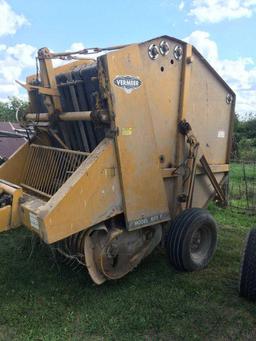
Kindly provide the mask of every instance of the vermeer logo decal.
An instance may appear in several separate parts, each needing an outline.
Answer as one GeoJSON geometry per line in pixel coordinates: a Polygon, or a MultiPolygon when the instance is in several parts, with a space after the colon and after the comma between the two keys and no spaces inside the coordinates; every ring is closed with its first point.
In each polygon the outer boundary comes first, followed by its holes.
{"type": "Polygon", "coordinates": [[[129,94],[134,90],[138,89],[142,84],[142,81],[138,78],[140,77],[131,76],[127,75],[123,76],[118,75],[114,80],[114,84],[118,87],[121,88],[128,94],[129,94]]]}

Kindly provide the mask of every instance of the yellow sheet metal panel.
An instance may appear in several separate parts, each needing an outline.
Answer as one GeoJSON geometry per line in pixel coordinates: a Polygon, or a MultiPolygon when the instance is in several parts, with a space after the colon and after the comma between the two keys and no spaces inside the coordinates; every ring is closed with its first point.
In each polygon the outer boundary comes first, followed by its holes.
{"type": "Polygon", "coordinates": [[[157,148],[157,157],[161,160],[160,167],[163,168],[174,166],[175,162],[177,125],[179,107],[180,87],[181,78],[182,60],[177,60],[174,56],[174,51],[177,46],[181,46],[182,45],[175,40],[168,37],[161,37],[144,43],[140,45],[140,55],[141,55],[143,71],[145,75],[143,81],[148,102],[148,105],[153,124],[157,148]],[[168,43],[169,51],[165,56],[160,53],[156,59],[151,59],[149,56],[148,51],[152,43],[159,47],[162,42],[168,43]]]}
{"type": "Polygon", "coordinates": [[[223,164],[228,163],[228,151],[230,142],[230,136],[231,122],[233,118],[233,108],[232,103],[229,103],[229,96],[231,96],[233,101],[235,100],[235,95],[230,89],[217,75],[195,50],[193,48],[193,58],[191,74],[189,102],[188,110],[186,119],[190,124],[200,144],[202,150],[206,157],[207,161],[211,164],[223,164]]]}
{"type": "MultiPolygon", "coordinates": [[[[22,197],[23,192],[21,187],[15,185],[3,180],[0,180],[0,194],[5,193],[11,195],[12,199],[12,203],[11,206],[7,206],[5,207],[10,207],[10,217],[7,224],[5,228],[3,226],[3,221],[2,224],[2,230],[6,230],[10,228],[15,228],[20,226],[21,224],[20,211],[20,200],[22,197]]],[[[0,217],[3,213],[3,219],[1,216],[0,219],[6,220],[6,215],[7,213],[3,210],[2,212],[0,208],[0,217]]]]}
{"type": "MultiPolygon", "coordinates": [[[[202,174],[196,176],[195,183],[193,201],[192,207],[206,207],[210,200],[214,198],[215,194],[214,188],[213,187],[207,175],[202,174]]],[[[215,176],[219,184],[220,183],[221,183],[226,174],[224,173],[215,173],[215,176]]]]}
{"type": "Polygon", "coordinates": [[[21,207],[20,212],[22,224],[36,233],[44,240],[46,239],[45,231],[44,230],[41,226],[42,226],[42,222],[38,217],[39,212],[40,214],[40,209],[41,209],[45,206],[46,202],[46,201],[32,195],[25,194],[23,197],[23,202],[21,203],[21,207]]]}
{"type": "Polygon", "coordinates": [[[78,232],[123,212],[122,201],[118,171],[113,140],[109,139],[104,139],[96,148],[94,151],[82,164],[60,189],[44,206],[39,209],[37,214],[39,227],[43,231],[44,239],[47,243],[52,243],[78,232]]]}
{"type": "Polygon", "coordinates": [[[125,214],[128,229],[134,229],[164,221],[169,220],[169,213],[165,191],[160,169],[160,165],[156,142],[154,129],[145,84],[148,74],[144,70],[140,47],[137,45],[133,45],[107,55],[107,60],[109,76],[109,81],[111,93],[113,110],[115,114],[115,123],[118,130],[118,135],[116,141],[122,185],[125,214]]]}
{"type": "Polygon", "coordinates": [[[26,143],[20,147],[7,161],[0,166],[0,179],[19,185],[20,183],[23,172],[24,167],[29,148],[29,145],[30,144],[26,143]]]}
{"type": "Polygon", "coordinates": [[[0,208],[0,232],[2,232],[6,231],[10,228],[11,220],[11,206],[7,205],[9,206],[7,206],[0,208]]]}

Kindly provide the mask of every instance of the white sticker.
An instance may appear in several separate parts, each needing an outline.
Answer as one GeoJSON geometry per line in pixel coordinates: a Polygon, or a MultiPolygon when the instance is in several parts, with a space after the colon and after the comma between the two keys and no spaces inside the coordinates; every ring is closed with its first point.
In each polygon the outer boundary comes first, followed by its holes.
{"type": "Polygon", "coordinates": [[[225,138],[225,131],[221,130],[219,130],[218,133],[217,137],[220,138],[225,138]]]}
{"type": "Polygon", "coordinates": [[[30,222],[31,226],[36,229],[39,230],[39,222],[37,216],[33,213],[30,212],[29,214],[30,222]]]}

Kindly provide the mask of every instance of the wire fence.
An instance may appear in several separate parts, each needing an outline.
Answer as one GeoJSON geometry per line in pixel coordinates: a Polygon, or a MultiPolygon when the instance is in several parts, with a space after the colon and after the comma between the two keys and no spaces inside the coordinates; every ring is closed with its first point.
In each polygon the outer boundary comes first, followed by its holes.
{"type": "Polygon", "coordinates": [[[256,214],[256,161],[233,161],[231,164],[230,178],[229,183],[229,205],[232,207],[245,212],[256,214]]]}

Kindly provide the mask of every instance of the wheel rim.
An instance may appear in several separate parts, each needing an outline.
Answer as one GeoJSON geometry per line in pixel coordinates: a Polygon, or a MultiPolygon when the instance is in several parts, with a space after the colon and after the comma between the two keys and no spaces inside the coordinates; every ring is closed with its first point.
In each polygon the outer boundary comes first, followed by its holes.
{"type": "Polygon", "coordinates": [[[201,226],[193,232],[190,243],[190,254],[193,261],[197,263],[202,261],[207,258],[208,255],[210,251],[212,243],[212,236],[210,228],[207,226],[201,226]]]}

